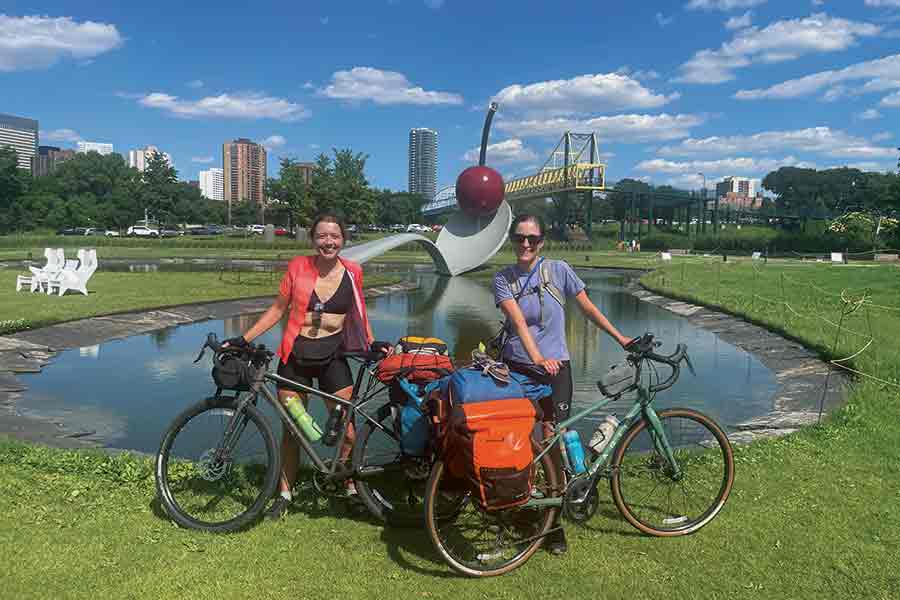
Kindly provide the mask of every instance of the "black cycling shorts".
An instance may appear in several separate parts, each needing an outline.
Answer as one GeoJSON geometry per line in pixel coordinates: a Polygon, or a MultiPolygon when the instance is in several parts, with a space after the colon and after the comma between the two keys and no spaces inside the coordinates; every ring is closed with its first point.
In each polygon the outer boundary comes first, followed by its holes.
{"type": "Polygon", "coordinates": [[[573,380],[569,361],[561,361],[559,372],[554,376],[547,375],[541,378],[534,377],[533,370],[534,366],[508,361],[509,368],[516,372],[521,372],[538,381],[551,386],[552,392],[550,396],[541,399],[540,405],[544,415],[544,420],[550,420],[551,415],[556,423],[557,422],[567,419],[570,414],[573,395],[573,380]]]}
{"type": "MultiPolygon", "coordinates": [[[[318,383],[318,389],[326,393],[332,394],[344,388],[353,386],[353,379],[350,367],[346,358],[335,358],[323,366],[304,366],[296,361],[292,352],[286,363],[279,361],[277,374],[282,377],[312,387],[314,378],[318,383]]],[[[278,390],[290,388],[279,385],[278,390]]]]}

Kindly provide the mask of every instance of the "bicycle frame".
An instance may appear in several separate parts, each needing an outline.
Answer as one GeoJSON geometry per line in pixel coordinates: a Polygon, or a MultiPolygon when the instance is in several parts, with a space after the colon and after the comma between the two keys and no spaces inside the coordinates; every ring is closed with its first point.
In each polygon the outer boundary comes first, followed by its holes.
{"type": "MultiPolygon", "coordinates": [[[[556,425],[552,436],[544,440],[545,447],[535,458],[533,462],[535,465],[557,444],[560,448],[565,467],[571,473],[573,469],[562,438],[567,428],[592,413],[601,409],[628,392],[637,391],[638,397],[615,430],[610,440],[601,453],[590,465],[585,473],[577,476],[573,479],[590,479],[593,483],[599,475],[601,470],[608,464],[616,447],[633,425],[643,416],[649,423],[650,435],[658,452],[665,457],[673,469],[673,475],[677,478],[680,474],[680,468],[675,459],[673,451],[656,412],[652,405],[652,399],[646,387],[636,383],[618,395],[610,398],[605,398],[596,402],[556,425]]],[[[532,499],[523,506],[562,506],[564,496],[554,498],[532,499]]]]}
{"type": "Polygon", "coordinates": [[[355,422],[355,417],[358,413],[367,421],[389,435],[394,435],[378,421],[361,410],[362,406],[370,401],[387,386],[380,384],[373,384],[370,373],[370,382],[361,398],[359,392],[364,377],[368,371],[364,363],[357,373],[350,399],[345,399],[269,372],[262,368],[258,369],[250,390],[240,402],[225,431],[223,446],[229,447],[229,441],[239,435],[246,422],[246,418],[239,422],[246,405],[250,403],[256,404],[260,394],[272,405],[284,425],[291,433],[308,456],[318,471],[334,476],[343,476],[353,471],[343,470],[337,473],[338,461],[332,460],[330,466],[319,454],[273,392],[266,382],[279,383],[282,387],[312,395],[347,407],[349,417],[345,421],[335,447],[335,456],[339,453],[345,442],[348,430],[348,423],[355,422]]]}

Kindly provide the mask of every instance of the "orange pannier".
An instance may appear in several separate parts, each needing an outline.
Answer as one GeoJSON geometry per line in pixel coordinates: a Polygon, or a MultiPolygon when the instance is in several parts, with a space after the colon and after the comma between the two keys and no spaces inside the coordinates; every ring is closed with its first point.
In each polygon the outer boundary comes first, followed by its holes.
{"type": "Polygon", "coordinates": [[[454,372],[454,366],[449,356],[437,354],[414,352],[416,353],[401,353],[392,355],[382,360],[375,372],[376,377],[383,383],[390,383],[398,377],[403,377],[416,383],[429,382],[454,372]]]}

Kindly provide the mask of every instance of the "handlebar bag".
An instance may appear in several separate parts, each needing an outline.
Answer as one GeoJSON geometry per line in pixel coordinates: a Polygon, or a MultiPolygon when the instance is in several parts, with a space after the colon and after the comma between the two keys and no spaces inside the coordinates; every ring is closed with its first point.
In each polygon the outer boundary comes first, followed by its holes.
{"type": "Polygon", "coordinates": [[[212,376],[218,388],[225,390],[244,391],[249,391],[252,378],[248,362],[232,354],[221,354],[213,357],[213,363],[212,376]]]}
{"type": "Polygon", "coordinates": [[[416,383],[430,382],[454,372],[454,365],[449,356],[437,354],[415,352],[395,354],[382,360],[376,370],[375,375],[382,383],[390,383],[398,377],[403,377],[416,383]]]}
{"type": "Polygon", "coordinates": [[[630,362],[626,361],[624,362],[611,365],[609,369],[601,378],[597,383],[598,389],[604,396],[611,397],[619,395],[635,382],[636,371],[634,365],[630,362]]]}
{"type": "Polygon", "coordinates": [[[444,355],[448,355],[448,344],[439,338],[433,337],[406,336],[399,339],[395,351],[398,353],[411,353],[419,352],[444,355]]]}

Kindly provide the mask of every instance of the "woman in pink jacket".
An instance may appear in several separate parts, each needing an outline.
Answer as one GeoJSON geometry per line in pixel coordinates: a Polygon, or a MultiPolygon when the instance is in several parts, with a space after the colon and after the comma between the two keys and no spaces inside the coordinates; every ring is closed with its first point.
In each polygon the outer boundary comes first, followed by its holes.
{"type": "MultiPolygon", "coordinates": [[[[310,230],[315,254],[310,256],[297,256],[290,261],[275,302],[244,335],[227,341],[231,345],[246,344],[270,329],[288,312],[288,319],[278,351],[279,360],[278,375],[311,386],[314,378],[322,391],[347,399],[351,397],[353,380],[347,359],[339,355],[343,351],[368,350],[374,338],[367,318],[365,302],[362,294],[363,282],[362,268],[360,264],[338,257],[346,238],[342,221],[333,215],[325,214],[316,218],[310,230]]],[[[295,482],[300,448],[291,433],[285,430],[282,437],[280,493],[267,513],[270,518],[280,518],[285,514],[292,499],[291,490],[295,482]]],[[[351,424],[340,455],[343,460],[349,457],[356,436],[351,424]]],[[[295,391],[278,388],[279,399],[283,404],[295,391]]],[[[351,480],[348,484],[348,493],[356,493],[351,480]]],[[[329,412],[334,409],[333,402],[326,401],[329,412]]]]}

